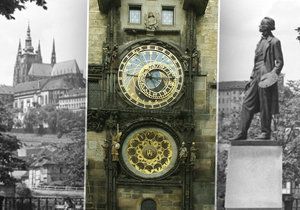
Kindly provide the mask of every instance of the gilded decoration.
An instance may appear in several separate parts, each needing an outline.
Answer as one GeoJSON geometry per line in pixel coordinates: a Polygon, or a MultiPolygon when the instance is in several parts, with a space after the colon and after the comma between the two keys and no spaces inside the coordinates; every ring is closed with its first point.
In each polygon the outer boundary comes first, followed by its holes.
{"type": "Polygon", "coordinates": [[[123,154],[123,158],[128,161],[124,162],[128,168],[134,173],[139,176],[151,178],[154,177],[158,177],[168,172],[174,165],[176,160],[177,154],[177,147],[175,142],[172,136],[167,132],[159,128],[148,127],[150,128],[141,128],[134,131],[125,139],[122,152],[123,154]]]}

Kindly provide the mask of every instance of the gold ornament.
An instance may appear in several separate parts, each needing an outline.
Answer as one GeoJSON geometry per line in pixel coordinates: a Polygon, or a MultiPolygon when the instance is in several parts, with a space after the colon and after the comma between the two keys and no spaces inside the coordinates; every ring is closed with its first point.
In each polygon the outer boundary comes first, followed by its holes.
{"type": "Polygon", "coordinates": [[[142,128],[133,132],[125,141],[125,145],[123,145],[123,158],[125,157],[127,161],[125,162],[128,167],[134,172],[141,176],[145,175],[147,177],[157,177],[169,171],[174,165],[177,158],[177,147],[175,142],[171,135],[165,131],[159,128],[142,128]]]}

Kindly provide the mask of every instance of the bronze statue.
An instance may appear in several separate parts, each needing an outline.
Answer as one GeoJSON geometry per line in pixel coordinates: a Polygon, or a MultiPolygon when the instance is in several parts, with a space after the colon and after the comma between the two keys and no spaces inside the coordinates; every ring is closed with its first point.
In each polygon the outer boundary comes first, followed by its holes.
{"type": "Polygon", "coordinates": [[[269,140],[271,136],[271,124],[272,114],[276,114],[279,113],[278,92],[277,82],[269,87],[263,88],[259,86],[259,82],[265,79],[265,74],[272,72],[279,75],[283,66],[283,59],[280,40],[273,36],[272,30],[275,30],[275,22],[272,18],[266,17],[260,23],[259,30],[262,34],[262,38],[257,45],[255,52],[254,67],[250,79],[245,88],[246,89],[245,96],[242,106],[240,121],[240,133],[230,140],[247,140],[247,133],[254,115],[256,113],[260,112],[261,126],[261,133],[255,138],[263,140],[269,140]]]}

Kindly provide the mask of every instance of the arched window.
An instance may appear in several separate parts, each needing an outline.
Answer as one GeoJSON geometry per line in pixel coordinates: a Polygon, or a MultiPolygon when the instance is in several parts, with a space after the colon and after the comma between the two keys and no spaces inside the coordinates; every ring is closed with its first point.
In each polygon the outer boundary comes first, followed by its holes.
{"type": "Polygon", "coordinates": [[[155,201],[152,199],[146,199],[142,201],[141,206],[141,210],[157,210],[157,206],[155,201]]]}

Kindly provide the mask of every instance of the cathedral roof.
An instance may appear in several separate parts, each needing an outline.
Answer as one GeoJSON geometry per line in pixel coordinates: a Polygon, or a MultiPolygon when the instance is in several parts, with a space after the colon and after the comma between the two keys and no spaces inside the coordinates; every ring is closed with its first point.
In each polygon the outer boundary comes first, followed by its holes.
{"type": "Polygon", "coordinates": [[[51,76],[55,76],[67,74],[75,74],[80,73],[79,67],[78,66],[76,60],[71,60],[67,61],[61,62],[54,64],[53,69],[51,73],[51,76]]]}
{"type": "Polygon", "coordinates": [[[73,88],[72,84],[71,84],[63,78],[55,78],[53,79],[52,79],[44,86],[42,90],[44,91],[51,90],[58,90],[65,89],[67,90],[73,88]]]}
{"type": "Polygon", "coordinates": [[[29,71],[28,75],[33,76],[51,76],[52,68],[51,64],[37,63],[33,63],[29,71]]]}
{"type": "Polygon", "coordinates": [[[17,84],[14,89],[15,89],[14,92],[16,93],[29,91],[38,90],[42,88],[48,80],[49,79],[42,79],[44,80],[39,80],[27,82],[17,84]]]}
{"type": "Polygon", "coordinates": [[[7,95],[15,93],[14,92],[14,87],[10,86],[2,85],[0,85],[0,94],[2,95],[6,94],[4,95],[8,94],[7,95]]]}

